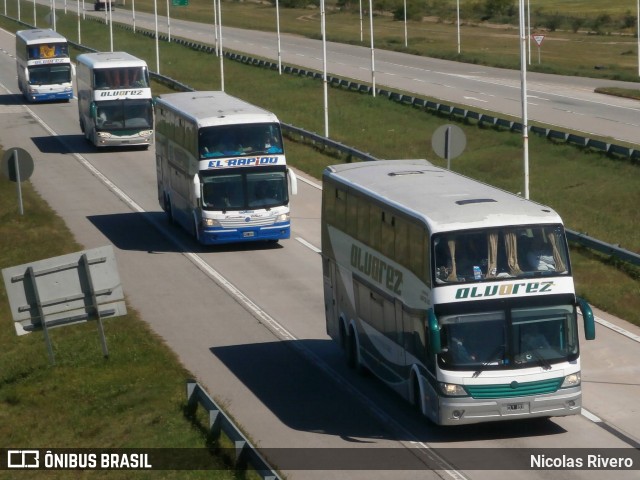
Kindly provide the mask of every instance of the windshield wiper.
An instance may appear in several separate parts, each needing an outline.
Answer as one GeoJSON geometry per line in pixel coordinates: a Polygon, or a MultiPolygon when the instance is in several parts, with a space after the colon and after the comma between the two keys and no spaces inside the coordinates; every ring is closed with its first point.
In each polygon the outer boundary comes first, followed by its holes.
{"type": "MultiPolygon", "coordinates": [[[[496,358],[499,353],[504,352],[505,349],[505,345],[498,345],[491,354],[487,357],[488,359],[482,363],[482,367],[485,367],[491,364],[495,360],[499,360],[500,358],[496,358]]],[[[481,374],[483,370],[477,370],[472,376],[472,378],[477,378],[481,374]]],[[[504,360],[504,353],[502,354],[502,360],[504,360]]]]}
{"type": "Polygon", "coordinates": [[[530,354],[531,352],[537,361],[537,364],[543,368],[545,370],[550,370],[552,367],[551,363],[536,350],[534,349],[535,350],[530,350],[530,354]]]}

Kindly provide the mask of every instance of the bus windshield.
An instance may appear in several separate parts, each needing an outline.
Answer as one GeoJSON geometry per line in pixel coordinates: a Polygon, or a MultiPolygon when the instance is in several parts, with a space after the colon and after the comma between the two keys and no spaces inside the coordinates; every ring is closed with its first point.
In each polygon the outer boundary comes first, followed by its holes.
{"type": "Polygon", "coordinates": [[[51,65],[33,66],[29,67],[29,83],[32,85],[41,85],[62,84],[71,82],[71,68],[70,64],[57,64],[51,65]]]}
{"type": "Polygon", "coordinates": [[[289,203],[285,168],[253,169],[238,169],[231,172],[208,174],[201,171],[202,193],[202,205],[205,210],[215,210],[219,211],[269,209],[276,206],[285,205],[289,203]]]}
{"type": "Polygon", "coordinates": [[[94,69],[94,88],[98,90],[109,90],[129,88],[150,88],[147,70],[146,67],[140,66],[134,67],[110,68],[94,69]]]}
{"type": "Polygon", "coordinates": [[[508,311],[500,311],[442,316],[440,320],[442,324],[443,352],[438,356],[441,367],[447,369],[505,369],[538,366],[549,369],[552,363],[571,361],[577,358],[578,352],[577,326],[574,308],[568,304],[543,307],[515,308],[508,311]]]}
{"type": "Polygon", "coordinates": [[[68,58],[69,56],[67,43],[55,43],[51,44],[43,44],[29,45],[27,48],[28,60],[34,60],[54,58],[68,58]]]}
{"type": "Polygon", "coordinates": [[[152,104],[149,99],[143,100],[129,100],[124,101],[119,100],[99,102],[96,112],[96,126],[102,130],[114,130],[130,128],[136,128],[151,129],[153,124],[152,108],[152,104]]]}
{"type": "Polygon", "coordinates": [[[200,128],[199,133],[199,150],[201,159],[232,156],[267,154],[283,154],[283,150],[280,126],[275,123],[267,123],[263,124],[240,124],[200,128]]]}
{"type": "Polygon", "coordinates": [[[436,285],[467,282],[488,281],[550,275],[569,275],[568,258],[564,229],[559,225],[535,225],[499,228],[481,231],[470,231],[450,232],[434,235],[433,244],[434,251],[433,274],[436,285]]]}

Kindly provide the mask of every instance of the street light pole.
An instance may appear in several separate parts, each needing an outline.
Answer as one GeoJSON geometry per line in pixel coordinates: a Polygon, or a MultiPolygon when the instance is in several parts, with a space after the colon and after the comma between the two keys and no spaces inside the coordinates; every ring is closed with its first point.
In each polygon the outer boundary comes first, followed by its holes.
{"type": "Polygon", "coordinates": [[[369,6],[370,28],[371,62],[372,91],[373,98],[376,96],[375,71],[375,54],[374,45],[373,22],[373,9],[372,0],[369,0],[369,6]]]}
{"type": "Polygon", "coordinates": [[[522,113],[523,156],[524,168],[524,195],[525,199],[529,199],[529,169],[528,146],[528,126],[526,72],[527,57],[526,42],[527,38],[525,24],[525,15],[524,0],[519,0],[520,50],[521,72],[521,91],[522,113]]]}
{"type": "Polygon", "coordinates": [[[324,115],[325,137],[329,138],[328,101],[328,89],[327,66],[326,41],[326,26],[325,19],[326,15],[325,8],[325,0],[320,0],[321,16],[321,32],[322,40],[323,62],[323,107],[324,115]]]}

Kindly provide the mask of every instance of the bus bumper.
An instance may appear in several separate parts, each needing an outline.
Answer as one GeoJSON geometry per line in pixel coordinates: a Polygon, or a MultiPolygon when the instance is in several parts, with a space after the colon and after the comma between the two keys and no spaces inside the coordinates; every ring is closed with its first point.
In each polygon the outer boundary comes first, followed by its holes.
{"type": "Polygon", "coordinates": [[[581,388],[560,389],[556,393],[537,396],[491,399],[474,399],[469,397],[459,398],[441,398],[438,423],[442,425],[451,425],[470,424],[483,422],[573,415],[581,413],[581,388]]]}
{"type": "Polygon", "coordinates": [[[200,243],[207,245],[213,245],[257,241],[274,241],[290,238],[290,223],[284,223],[267,226],[250,227],[234,229],[218,228],[207,228],[202,231],[200,235],[200,243]]]}
{"type": "Polygon", "coordinates": [[[64,91],[62,92],[37,93],[28,93],[24,96],[31,102],[41,102],[52,101],[69,100],[73,98],[73,91],[64,91]]]}
{"type": "Polygon", "coordinates": [[[123,135],[105,134],[101,132],[97,132],[95,138],[95,143],[96,147],[116,147],[139,146],[149,146],[153,144],[153,134],[141,135],[142,134],[123,135]]]}

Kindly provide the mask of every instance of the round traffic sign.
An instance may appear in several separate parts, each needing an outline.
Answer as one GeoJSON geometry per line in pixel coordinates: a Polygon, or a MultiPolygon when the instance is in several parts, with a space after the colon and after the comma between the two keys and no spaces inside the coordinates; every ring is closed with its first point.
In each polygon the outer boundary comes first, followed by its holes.
{"type": "Polygon", "coordinates": [[[440,127],[435,131],[432,137],[432,148],[439,157],[449,160],[459,156],[464,150],[466,146],[466,137],[463,130],[459,127],[451,124],[447,124],[440,127]]]}
{"type": "Polygon", "coordinates": [[[32,157],[25,149],[14,147],[6,151],[3,156],[2,163],[2,174],[14,182],[18,181],[18,177],[22,181],[27,180],[32,175],[34,168],[34,163],[32,157]]]}

